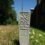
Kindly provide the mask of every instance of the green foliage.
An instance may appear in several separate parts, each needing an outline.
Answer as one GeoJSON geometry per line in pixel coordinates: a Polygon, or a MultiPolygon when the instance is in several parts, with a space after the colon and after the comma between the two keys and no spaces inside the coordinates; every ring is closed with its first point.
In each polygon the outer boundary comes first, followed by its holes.
{"type": "Polygon", "coordinates": [[[12,9],[11,9],[8,15],[10,17],[6,20],[7,24],[17,24],[16,15],[16,11],[12,9]]]}
{"type": "Polygon", "coordinates": [[[8,24],[6,23],[10,24],[15,21],[16,23],[16,11],[12,9],[12,5],[14,4],[14,0],[0,0],[0,24],[8,24]]]}
{"type": "Polygon", "coordinates": [[[12,19],[10,18],[7,20],[6,21],[7,24],[11,24],[12,23],[12,19]]]}

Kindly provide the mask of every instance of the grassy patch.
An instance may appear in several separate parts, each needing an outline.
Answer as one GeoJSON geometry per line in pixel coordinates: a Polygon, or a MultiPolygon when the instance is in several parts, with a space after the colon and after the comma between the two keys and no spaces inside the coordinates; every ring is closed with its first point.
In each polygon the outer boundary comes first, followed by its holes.
{"type": "Polygon", "coordinates": [[[0,26],[0,45],[13,45],[13,42],[16,38],[18,41],[18,26],[16,25],[8,25],[6,26],[0,26]]]}
{"type": "Polygon", "coordinates": [[[42,31],[38,29],[32,28],[30,28],[29,37],[30,37],[29,41],[30,39],[30,45],[45,45],[45,32],[42,31]]]}
{"type": "MultiPolygon", "coordinates": [[[[1,24],[0,29],[0,45],[18,45],[19,41],[18,43],[19,39],[19,35],[18,37],[19,34],[18,27],[17,25],[10,25],[2,26],[1,24]]],[[[30,28],[29,37],[30,45],[45,45],[45,32],[42,31],[38,29],[32,28],[30,28]]]]}

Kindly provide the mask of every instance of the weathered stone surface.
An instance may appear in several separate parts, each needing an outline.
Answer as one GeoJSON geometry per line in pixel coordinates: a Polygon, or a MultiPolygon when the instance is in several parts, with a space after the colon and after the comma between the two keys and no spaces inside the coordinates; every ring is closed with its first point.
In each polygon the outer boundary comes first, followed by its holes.
{"type": "Polygon", "coordinates": [[[21,12],[23,13],[20,13],[19,25],[19,37],[20,45],[29,45],[29,33],[30,21],[30,14],[26,12],[21,12]]]}

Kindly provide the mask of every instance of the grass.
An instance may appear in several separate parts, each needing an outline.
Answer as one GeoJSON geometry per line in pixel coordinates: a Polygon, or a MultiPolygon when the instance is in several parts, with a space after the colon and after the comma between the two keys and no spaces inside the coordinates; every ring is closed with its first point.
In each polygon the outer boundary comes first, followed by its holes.
{"type": "Polygon", "coordinates": [[[16,25],[9,25],[5,26],[0,26],[0,45],[13,45],[13,40],[18,39],[18,26],[16,25]]]}
{"type": "Polygon", "coordinates": [[[30,34],[29,38],[30,37],[29,41],[30,39],[30,45],[45,45],[45,32],[42,31],[38,29],[32,28],[30,28],[29,36],[30,34]]]}
{"type": "MultiPolygon", "coordinates": [[[[14,44],[14,40],[18,40],[19,36],[17,35],[19,34],[18,27],[17,25],[5,25],[7,26],[0,25],[0,45],[17,45],[15,44],[14,44]]],[[[41,31],[42,30],[36,29],[31,27],[30,30],[29,34],[29,38],[30,44],[28,45],[45,45],[45,32],[41,31]]]]}

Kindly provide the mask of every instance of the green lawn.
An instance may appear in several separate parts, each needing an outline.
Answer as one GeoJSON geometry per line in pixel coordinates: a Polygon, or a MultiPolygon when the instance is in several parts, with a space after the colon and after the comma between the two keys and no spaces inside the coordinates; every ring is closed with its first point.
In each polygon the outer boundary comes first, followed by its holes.
{"type": "MultiPolygon", "coordinates": [[[[14,42],[14,40],[18,40],[18,36],[19,38],[18,33],[19,35],[18,26],[16,25],[8,25],[6,26],[0,26],[0,45],[16,45],[14,42]]],[[[32,28],[30,28],[29,37],[30,44],[28,45],[45,45],[45,32],[42,31],[38,29],[32,28]]]]}
{"type": "Polygon", "coordinates": [[[30,28],[29,36],[30,34],[29,38],[30,37],[29,41],[30,39],[30,45],[45,45],[45,32],[42,31],[38,29],[32,28],[30,28]]]}

